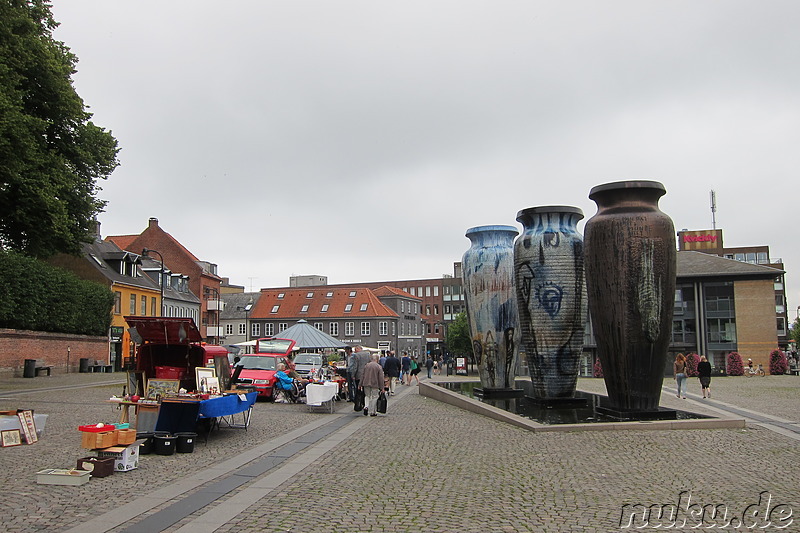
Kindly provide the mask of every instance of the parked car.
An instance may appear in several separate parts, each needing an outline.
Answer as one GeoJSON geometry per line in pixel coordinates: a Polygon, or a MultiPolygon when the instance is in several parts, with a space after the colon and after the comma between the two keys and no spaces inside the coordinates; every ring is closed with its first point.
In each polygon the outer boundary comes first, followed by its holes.
{"type": "Polygon", "coordinates": [[[279,355],[254,354],[252,355],[243,355],[237,365],[241,370],[237,368],[234,372],[238,383],[254,387],[260,398],[274,399],[273,389],[277,379],[275,375],[278,363],[284,363],[289,371],[294,370],[294,364],[287,356],[279,355]]]}
{"type": "Polygon", "coordinates": [[[303,377],[308,377],[312,370],[312,369],[316,372],[320,370],[324,364],[326,364],[325,358],[321,355],[316,353],[299,353],[294,357],[295,371],[303,377]]]}

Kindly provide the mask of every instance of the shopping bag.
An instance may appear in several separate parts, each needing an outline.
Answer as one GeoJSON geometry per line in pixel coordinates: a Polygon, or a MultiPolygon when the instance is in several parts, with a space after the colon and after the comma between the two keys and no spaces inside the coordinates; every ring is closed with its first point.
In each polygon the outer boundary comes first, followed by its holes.
{"type": "Polygon", "coordinates": [[[354,411],[358,412],[363,410],[365,406],[365,394],[363,389],[357,389],[355,393],[354,400],[354,411]]]}
{"type": "Polygon", "coordinates": [[[377,400],[377,411],[384,414],[386,413],[388,401],[385,392],[381,391],[377,400]]]}

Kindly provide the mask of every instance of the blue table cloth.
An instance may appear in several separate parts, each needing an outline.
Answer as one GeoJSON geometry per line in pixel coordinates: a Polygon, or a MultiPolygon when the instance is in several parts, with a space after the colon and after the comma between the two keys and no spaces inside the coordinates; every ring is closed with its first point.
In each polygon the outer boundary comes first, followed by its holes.
{"type": "Polygon", "coordinates": [[[249,392],[251,393],[232,394],[199,402],[200,406],[198,416],[201,418],[212,418],[236,414],[247,410],[254,404],[257,398],[257,392],[249,392]],[[245,400],[240,399],[241,395],[245,400]]]}
{"type": "Polygon", "coordinates": [[[254,404],[257,398],[257,392],[242,393],[244,400],[237,394],[233,394],[201,401],[164,400],[161,404],[155,430],[173,432],[192,432],[196,430],[198,420],[222,417],[231,415],[246,411],[254,404]]]}

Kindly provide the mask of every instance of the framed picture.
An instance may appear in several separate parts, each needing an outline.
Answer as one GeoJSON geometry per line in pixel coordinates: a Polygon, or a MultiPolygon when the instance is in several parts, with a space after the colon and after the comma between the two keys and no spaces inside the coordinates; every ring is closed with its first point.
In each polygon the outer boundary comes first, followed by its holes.
{"type": "Polygon", "coordinates": [[[35,426],[33,414],[33,411],[29,410],[19,410],[17,414],[24,437],[27,444],[32,444],[38,441],[38,437],[35,426]]]}
{"type": "Polygon", "coordinates": [[[3,447],[7,447],[21,445],[22,443],[20,429],[14,429],[12,430],[8,430],[0,431],[0,442],[3,447]]]}
{"type": "Polygon", "coordinates": [[[145,397],[148,399],[155,399],[166,396],[177,395],[180,388],[180,380],[174,379],[148,379],[145,397]]]}
{"type": "Polygon", "coordinates": [[[216,369],[212,367],[195,367],[196,381],[197,390],[201,390],[206,378],[216,378],[216,369]]]}
{"type": "Polygon", "coordinates": [[[209,392],[213,392],[220,393],[220,388],[219,379],[216,377],[206,377],[202,378],[201,385],[201,389],[209,392]]]}

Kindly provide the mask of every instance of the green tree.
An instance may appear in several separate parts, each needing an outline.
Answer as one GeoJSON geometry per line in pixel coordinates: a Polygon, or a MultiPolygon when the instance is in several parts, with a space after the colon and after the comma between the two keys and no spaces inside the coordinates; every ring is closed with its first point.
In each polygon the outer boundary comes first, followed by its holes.
{"type": "Polygon", "coordinates": [[[90,121],[91,115],[71,84],[77,59],[63,42],[53,39],[52,31],[59,25],[52,18],[51,5],[44,0],[0,0],[0,249],[12,249],[34,257],[46,257],[56,252],[79,253],[80,243],[90,241],[94,232],[93,221],[106,204],[97,198],[99,179],[106,179],[117,166],[117,141],[111,134],[90,121]]]}
{"type": "Polygon", "coordinates": [[[458,356],[465,356],[472,359],[472,345],[468,321],[466,313],[463,312],[456,315],[455,320],[448,326],[446,338],[447,348],[451,354],[458,356]]]}
{"type": "Polygon", "coordinates": [[[800,316],[798,316],[793,323],[791,327],[790,334],[790,338],[794,340],[796,343],[800,344],[800,316]]]}

